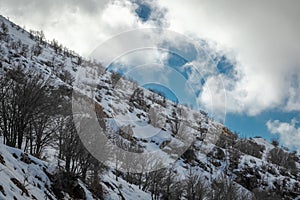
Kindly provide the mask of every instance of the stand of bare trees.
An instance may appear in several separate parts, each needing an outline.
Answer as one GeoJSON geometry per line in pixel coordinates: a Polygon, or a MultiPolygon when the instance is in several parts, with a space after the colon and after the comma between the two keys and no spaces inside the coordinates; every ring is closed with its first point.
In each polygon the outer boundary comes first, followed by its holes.
{"type": "Polygon", "coordinates": [[[50,115],[51,105],[50,98],[48,98],[48,89],[45,85],[42,78],[38,75],[27,73],[23,73],[21,69],[18,69],[9,71],[5,77],[1,77],[0,83],[1,85],[1,89],[0,94],[1,98],[0,113],[0,129],[3,134],[4,138],[4,143],[10,146],[15,147],[21,149],[24,141],[24,136],[32,136],[32,129],[36,128],[36,132],[38,127],[33,127],[37,121],[41,119],[41,115],[50,115]]]}
{"type": "MultiPolygon", "coordinates": [[[[9,146],[21,149],[39,158],[43,155],[44,150],[48,145],[58,149],[58,160],[64,160],[65,164],[63,170],[66,175],[70,177],[79,177],[97,191],[101,191],[100,178],[100,174],[103,168],[102,164],[93,157],[84,147],[76,131],[72,116],[69,98],[65,98],[71,94],[66,92],[63,87],[54,89],[45,79],[42,75],[17,68],[10,70],[0,78],[0,133],[3,137],[3,143],[9,146]]],[[[68,177],[62,176],[64,179],[68,177]]]]}

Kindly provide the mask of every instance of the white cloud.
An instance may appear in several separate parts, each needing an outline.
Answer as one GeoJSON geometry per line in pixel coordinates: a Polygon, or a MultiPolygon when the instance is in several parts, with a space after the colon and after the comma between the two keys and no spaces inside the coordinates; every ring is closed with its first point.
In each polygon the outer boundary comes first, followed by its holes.
{"type": "Polygon", "coordinates": [[[105,0],[97,1],[89,0],[85,1],[75,0],[76,1],[70,0],[63,1],[55,0],[46,0],[42,2],[35,0],[0,0],[1,5],[0,10],[1,14],[8,17],[16,23],[20,25],[25,25],[27,29],[42,30],[45,32],[47,39],[51,39],[55,38],[66,46],[86,56],[94,46],[97,41],[101,40],[104,36],[101,28],[105,28],[105,24],[99,25],[99,20],[105,5],[109,1],[105,0]]]}
{"type": "Polygon", "coordinates": [[[224,83],[221,78],[220,76],[214,76],[207,78],[201,94],[200,95],[198,100],[199,104],[200,105],[204,106],[204,109],[205,107],[207,112],[208,112],[214,117],[220,120],[224,120],[225,118],[227,102],[226,95],[224,88],[224,83]]]}
{"type": "MultiPolygon", "coordinates": [[[[299,11],[300,1],[296,0],[283,1],[279,0],[268,0],[262,1],[256,0],[247,2],[238,0],[225,1],[195,0],[185,1],[181,0],[143,1],[152,7],[151,19],[145,23],[140,21],[134,11],[138,7],[132,0],[116,0],[110,1],[106,0],[96,1],[91,0],[83,1],[79,0],[53,1],[46,0],[42,2],[35,0],[0,0],[1,6],[0,11],[4,16],[9,16],[17,23],[33,29],[43,29],[48,39],[55,38],[65,45],[87,57],[100,43],[124,31],[148,27],[161,26],[194,38],[201,38],[212,41],[211,45],[218,54],[224,52],[237,63],[234,77],[230,77],[216,73],[216,69],[210,69],[212,65],[209,60],[198,59],[191,64],[197,67],[207,80],[203,87],[203,92],[199,97],[199,101],[209,109],[212,108],[212,100],[214,112],[223,112],[225,99],[227,103],[226,107],[228,112],[237,113],[246,113],[250,115],[256,115],[263,111],[274,108],[281,108],[285,111],[300,111],[300,79],[291,77],[300,74],[299,68],[300,64],[300,15],[299,11]],[[218,93],[226,88],[226,96],[218,93]]],[[[197,79],[192,74],[190,82],[197,86],[197,79]]],[[[134,46],[135,38],[133,38],[125,44],[134,46]]],[[[124,48],[117,45],[107,49],[107,53],[114,48],[124,48]]],[[[182,46],[179,41],[175,40],[180,48],[182,46]]]]}
{"type": "Polygon", "coordinates": [[[110,31],[112,32],[118,33],[123,30],[124,31],[134,27],[138,27],[138,19],[133,13],[134,6],[131,2],[127,1],[116,1],[109,3],[103,11],[100,22],[103,24],[107,24],[108,26],[107,28],[113,29],[110,31]]]}
{"type": "MultiPolygon", "coordinates": [[[[238,0],[226,1],[192,0],[188,2],[184,1],[163,0],[162,5],[168,8],[167,18],[169,19],[170,29],[186,34],[196,35],[203,38],[217,42],[216,50],[227,49],[232,50],[237,61],[236,69],[239,73],[237,79],[231,80],[224,76],[225,88],[228,90],[227,95],[227,107],[229,112],[244,112],[250,115],[255,115],[265,110],[277,107],[286,107],[286,110],[300,110],[300,97],[294,95],[299,91],[299,87],[292,87],[290,83],[290,74],[300,73],[296,66],[299,68],[300,59],[298,55],[300,55],[300,33],[299,10],[300,2],[293,0],[285,2],[279,0],[259,1],[236,1],[238,0]],[[229,84],[231,88],[226,88],[229,84]],[[286,100],[289,104],[285,105],[286,100]]],[[[217,92],[222,90],[223,85],[209,80],[204,87],[216,88],[210,91],[214,97],[218,96],[217,92]]],[[[208,94],[202,94],[201,102],[209,104],[208,94]]],[[[215,75],[210,79],[216,79],[220,75],[215,75]]]]}
{"type": "Polygon", "coordinates": [[[139,28],[145,28],[153,25],[153,23],[142,23],[138,18],[134,11],[136,9],[137,5],[128,0],[117,0],[111,1],[107,0],[95,1],[91,0],[85,1],[78,0],[74,1],[68,0],[63,2],[56,0],[52,1],[48,0],[42,2],[34,0],[33,1],[9,0],[0,0],[0,13],[5,16],[7,16],[16,23],[20,25],[25,25],[27,29],[42,30],[44,31],[47,38],[50,39],[54,38],[69,48],[85,56],[87,56],[99,45],[106,40],[122,32],[139,28]]]}
{"type": "Polygon", "coordinates": [[[269,120],[266,124],[267,127],[269,131],[273,134],[279,134],[281,143],[285,146],[289,147],[290,148],[296,148],[300,153],[300,128],[296,126],[298,122],[296,119],[292,119],[290,123],[286,122],[282,122],[278,120],[272,121],[269,120]]]}

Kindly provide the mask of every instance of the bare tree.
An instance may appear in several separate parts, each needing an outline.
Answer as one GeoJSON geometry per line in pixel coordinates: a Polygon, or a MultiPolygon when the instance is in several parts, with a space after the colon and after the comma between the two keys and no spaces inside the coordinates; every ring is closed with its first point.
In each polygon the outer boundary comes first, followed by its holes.
{"type": "Polygon", "coordinates": [[[38,118],[30,123],[29,128],[29,130],[26,136],[26,140],[25,151],[29,141],[30,145],[30,154],[34,155],[36,157],[40,158],[41,155],[44,148],[49,145],[52,144],[53,140],[53,136],[54,134],[59,128],[55,122],[56,120],[55,118],[49,115],[43,115],[38,118]]]}
{"type": "Polygon", "coordinates": [[[209,198],[216,200],[238,200],[240,199],[240,195],[238,189],[238,188],[235,184],[235,183],[230,180],[229,179],[226,175],[223,175],[217,179],[213,181],[212,185],[212,189],[209,195],[210,196],[209,198]]]}
{"type": "Polygon", "coordinates": [[[78,158],[78,152],[79,148],[78,148],[81,144],[81,142],[79,136],[77,135],[76,128],[73,121],[73,119],[70,115],[66,121],[63,131],[64,132],[62,140],[62,153],[63,157],[65,160],[65,169],[67,172],[68,173],[75,173],[76,169],[74,168],[76,167],[75,165],[78,158]]]}
{"type": "Polygon", "coordinates": [[[0,33],[0,40],[6,40],[9,38],[7,38],[9,30],[7,25],[3,22],[1,24],[1,29],[2,29],[0,33]]]}
{"type": "Polygon", "coordinates": [[[0,91],[1,102],[0,105],[0,129],[3,133],[4,137],[4,143],[8,145],[13,147],[17,147],[21,149],[23,143],[24,135],[30,123],[38,117],[40,113],[44,113],[47,112],[50,105],[47,98],[47,88],[45,85],[45,81],[41,75],[34,74],[29,72],[25,73],[19,68],[14,70],[9,71],[5,76],[2,82],[6,82],[0,91]]]}
{"type": "Polygon", "coordinates": [[[162,113],[159,107],[157,106],[153,106],[155,107],[151,107],[148,113],[149,117],[149,123],[153,126],[158,128],[162,128],[164,126],[165,122],[164,117],[163,118],[162,113]]]}
{"type": "Polygon", "coordinates": [[[175,173],[173,168],[168,168],[170,169],[165,169],[164,172],[165,175],[161,182],[161,198],[167,200],[173,200],[180,199],[184,196],[182,196],[183,192],[183,187],[180,181],[178,180],[177,179],[176,173],[175,173]]]}
{"type": "Polygon", "coordinates": [[[189,172],[189,173],[186,179],[185,184],[186,198],[189,200],[201,200],[206,199],[209,193],[209,188],[208,186],[200,176],[193,173],[192,169],[190,167],[189,172]]]}

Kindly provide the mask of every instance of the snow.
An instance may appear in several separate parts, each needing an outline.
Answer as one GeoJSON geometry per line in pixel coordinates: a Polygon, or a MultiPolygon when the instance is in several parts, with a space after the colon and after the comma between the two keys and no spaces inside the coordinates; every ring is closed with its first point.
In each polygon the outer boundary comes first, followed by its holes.
{"type": "MultiPolygon", "coordinates": [[[[217,167],[212,164],[212,158],[208,158],[208,153],[213,151],[216,143],[222,131],[223,125],[208,118],[203,112],[195,111],[181,105],[176,105],[167,99],[165,107],[151,100],[149,96],[154,96],[159,100],[164,99],[150,91],[137,87],[143,90],[145,103],[152,108],[157,107],[163,119],[163,123],[159,126],[155,127],[148,123],[149,112],[145,109],[134,107],[133,111],[130,111],[130,102],[131,96],[136,88],[132,82],[123,79],[119,81],[120,85],[114,86],[109,83],[111,75],[108,71],[101,75],[101,77],[96,77],[96,72],[93,65],[78,66],[73,58],[56,54],[51,47],[43,48],[42,54],[28,59],[21,56],[20,59],[26,68],[42,72],[45,78],[51,81],[51,85],[57,87],[61,85],[72,87],[60,79],[59,76],[65,69],[76,81],[73,86],[74,90],[95,99],[97,95],[101,96],[101,101],[97,100],[102,107],[107,116],[105,120],[108,128],[112,133],[116,133],[122,126],[128,126],[132,128],[133,133],[132,138],[143,147],[145,152],[155,153],[156,156],[165,159],[166,162],[170,162],[177,173],[179,179],[184,180],[187,176],[190,169],[196,174],[206,178],[209,182],[221,175],[227,167],[228,156],[223,160],[214,159],[221,164],[217,167]],[[177,159],[176,152],[172,152],[174,147],[181,148],[185,147],[184,139],[191,138],[195,140],[190,145],[196,150],[196,158],[208,169],[206,170],[197,164],[193,165],[187,163],[181,158],[177,159]],[[173,110],[182,109],[182,116],[177,116],[186,126],[187,137],[183,138],[177,137],[172,134],[170,121],[174,120],[173,110]],[[207,129],[209,134],[207,134],[203,141],[197,138],[200,134],[197,128],[201,121],[201,127],[207,129]],[[54,69],[44,64],[52,60],[55,64],[56,68],[54,69]],[[169,142],[169,144],[163,148],[161,144],[169,142]],[[102,89],[96,87],[101,85],[102,89]]],[[[30,194],[35,196],[38,199],[44,199],[45,192],[55,200],[55,195],[46,188],[50,187],[51,182],[45,173],[44,168],[50,173],[54,173],[58,162],[64,167],[64,161],[57,159],[57,150],[53,147],[47,147],[43,155],[47,161],[42,161],[31,156],[28,157],[35,162],[28,165],[20,160],[22,151],[2,145],[1,136],[0,138],[0,155],[2,155],[5,161],[5,165],[0,164],[0,186],[3,186],[6,196],[0,192],[0,199],[13,199],[14,195],[17,199],[28,199],[21,191],[10,179],[15,178],[21,182],[26,182],[26,188],[30,194]],[[19,158],[14,158],[13,153],[19,158]]],[[[240,158],[238,167],[234,171],[241,171],[246,168],[260,168],[259,173],[270,187],[274,187],[274,182],[286,178],[279,173],[277,166],[267,162],[267,154],[274,146],[262,138],[253,138],[254,142],[265,147],[263,154],[261,159],[252,156],[243,154],[240,158]],[[268,172],[263,172],[261,169],[266,163],[276,171],[275,175],[268,172]]],[[[120,177],[116,182],[115,176],[112,172],[114,169],[110,168],[101,176],[101,182],[105,195],[105,199],[120,199],[123,197],[126,199],[151,199],[151,195],[147,192],[141,190],[135,185],[128,183],[120,177]]],[[[12,37],[14,41],[20,40],[25,44],[31,46],[37,43],[30,39],[29,35],[26,31],[23,33],[15,28],[11,27],[9,22],[0,15],[0,20],[9,25],[9,33],[12,37]]],[[[8,60],[9,49],[2,43],[0,43],[1,51],[4,60],[8,60]]],[[[83,182],[79,181],[80,186],[84,189],[87,199],[94,199],[91,193],[83,182]]],[[[289,177],[288,185],[291,189],[295,183],[299,183],[299,180],[289,177]]],[[[228,176],[233,179],[236,175],[233,172],[228,172],[228,176]]],[[[12,66],[3,61],[4,67],[11,68],[12,66]]],[[[222,149],[226,154],[229,150],[222,149]]],[[[0,74],[4,71],[0,68],[0,74]]],[[[296,163],[299,168],[300,163],[296,163]]],[[[238,185],[243,189],[242,185],[238,185]]]]}
{"type": "Polygon", "coordinates": [[[111,172],[101,178],[103,187],[106,192],[105,197],[106,200],[114,200],[122,198],[119,196],[123,196],[125,199],[132,200],[138,199],[143,200],[148,200],[152,199],[150,194],[145,192],[138,188],[138,186],[127,183],[126,181],[120,178],[119,177],[117,182],[115,179],[115,174],[114,176],[111,172]]]}
{"type": "Polygon", "coordinates": [[[0,199],[13,199],[14,195],[18,199],[28,199],[29,197],[22,193],[22,191],[11,181],[12,177],[16,179],[24,185],[31,197],[35,197],[38,199],[44,199],[46,191],[51,197],[55,199],[54,195],[46,189],[46,187],[50,188],[51,182],[48,177],[43,170],[48,168],[47,163],[31,156],[28,157],[35,163],[27,164],[23,162],[21,160],[20,162],[22,151],[0,144],[0,155],[2,155],[4,159],[5,163],[4,165],[0,164],[1,168],[1,172],[0,185],[2,185],[4,189],[6,196],[0,193],[0,199]],[[17,158],[13,157],[14,154],[17,158]]]}

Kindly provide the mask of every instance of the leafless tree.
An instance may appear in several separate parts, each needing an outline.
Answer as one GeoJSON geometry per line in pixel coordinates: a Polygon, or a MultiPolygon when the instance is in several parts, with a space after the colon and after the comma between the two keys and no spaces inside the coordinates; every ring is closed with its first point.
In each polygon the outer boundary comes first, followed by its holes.
{"type": "Polygon", "coordinates": [[[187,177],[185,182],[186,198],[189,200],[202,200],[207,198],[209,193],[209,189],[208,185],[200,176],[193,173],[192,169],[189,169],[189,173],[187,177]]]}
{"type": "Polygon", "coordinates": [[[240,195],[237,187],[234,182],[233,182],[225,175],[223,175],[217,179],[213,181],[212,185],[212,189],[209,195],[210,200],[211,199],[218,200],[238,200],[240,199],[240,195]]]}
{"type": "Polygon", "coordinates": [[[149,117],[149,123],[153,126],[158,128],[162,128],[165,124],[165,120],[159,107],[157,106],[153,106],[155,107],[151,107],[148,113],[149,117]]]}
{"type": "Polygon", "coordinates": [[[2,86],[0,92],[1,103],[0,104],[0,129],[3,133],[4,137],[4,143],[8,145],[13,147],[17,147],[21,149],[23,143],[24,135],[30,123],[34,121],[42,113],[47,113],[49,110],[51,104],[48,100],[47,95],[47,88],[44,81],[43,76],[28,72],[24,73],[19,67],[18,69],[12,70],[7,73],[1,82],[2,86]],[[3,85],[3,81],[5,82],[3,85]]]}

